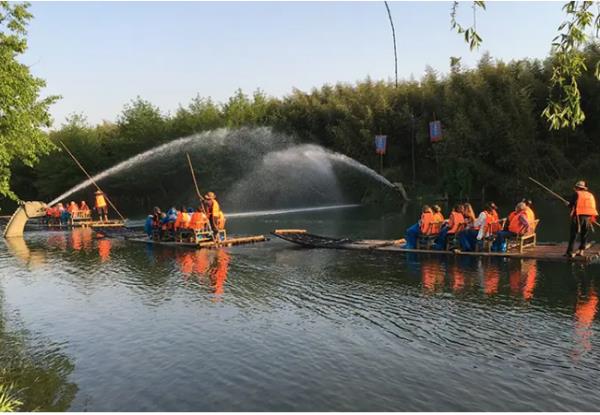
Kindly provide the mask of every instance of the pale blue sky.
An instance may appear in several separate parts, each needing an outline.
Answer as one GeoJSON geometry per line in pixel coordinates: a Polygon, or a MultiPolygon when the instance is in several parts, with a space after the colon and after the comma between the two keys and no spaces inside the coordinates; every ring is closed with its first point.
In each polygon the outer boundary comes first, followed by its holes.
{"type": "MultiPolygon", "coordinates": [[[[354,82],[369,76],[374,79],[394,79],[393,48],[389,24],[383,1],[371,2],[35,2],[31,8],[34,18],[30,26],[29,50],[22,60],[37,75],[48,80],[46,92],[64,96],[51,110],[58,126],[70,112],[83,112],[91,122],[115,120],[125,104],[138,95],[153,102],[166,112],[174,112],[180,103],[186,105],[197,93],[224,102],[238,87],[249,93],[259,87],[269,95],[283,96],[295,88],[306,90],[328,83],[354,82]]],[[[461,56],[465,65],[473,65],[484,51],[504,60],[528,57],[545,58],[562,17],[562,2],[488,2],[487,11],[478,13],[477,26],[484,40],[482,50],[471,53],[460,36],[450,30],[450,2],[389,2],[396,28],[399,63],[399,76],[420,78],[427,64],[444,73],[448,71],[450,56],[461,56]]],[[[461,4],[458,20],[469,26],[472,21],[471,2],[461,4]]]]}

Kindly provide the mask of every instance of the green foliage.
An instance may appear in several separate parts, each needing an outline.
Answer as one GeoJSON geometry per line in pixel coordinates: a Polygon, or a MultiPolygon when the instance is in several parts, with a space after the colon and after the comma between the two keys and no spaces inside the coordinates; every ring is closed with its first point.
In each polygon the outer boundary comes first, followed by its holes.
{"type": "MultiPolygon", "coordinates": [[[[524,60],[507,63],[496,61],[486,53],[475,68],[463,68],[458,60],[453,62],[449,75],[442,77],[429,67],[421,80],[400,82],[397,88],[393,83],[369,79],[353,84],[325,85],[307,92],[295,90],[281,99],[269,97],[260,91],[248,95],[239,90],[223,105],[198,96],[187,106],[182,106],[172,115],[163,113],[151,103],[139,98],[126,105],[115,124],[105,122],[93,127],[80,115],[73,115],[58,129],[49,133],[49,139],[59,147],[61,140],[72,150],[92,175],[138,153],[183,136],[222,127],[268,126],[294,137],[300,142],[314,143],[347,155],[377,170],[380,162],[373,149],[373,137],[377,134],[388,134],[388,152],[385,157],[384,169],[395,172],[393,179],[408,184],[412,183],[412,140],[414,130],[417,186],[464,198],[480,194],[483,187],[487,195],[521,195],[524,177],[531,175],[548,182],[567,177],[587,177],[596,167],[600,152],[596,139],[600,134],[600,84],[596,81],[593,65],[600,57],[600,45],[590,44],[581,51],[587,68],[580,76],[581,108],[590,116],[579,128],[548,132],[544,120],[538,116],[546,104],[547,86],[553,72],[553,57],[544,62],[524,60]],[[442,120],[444,141],[434,144],[429,142],[428,123],[434,119],[442,120]]],[[[13,163],[16,174],[12,185],[20,194],[49,200],[85,178],[65,153],[57,150],[43,157],[34,169],[13,163]]],[[[159,177],[150,169],[111,184],[115,197],[128,196],[128,188],[143,175],[159,194],[175,180],[171,173],[159,177]]],[[[224,165],[220,160],[231,156],[200,160],[202,164],[222,178],[218,181],[225,187],[230,184],[232,169],[243,170],[245,155],[240,153],[235,165],[224,165]]]]}
{"type": "Polygon", "coordinates": [[[22,406],[22,402],[16,398],[13,384],[0,384],[0,412],[14,412],[18,410],[22,406]]]}
{"type": "Polygon", "coordinates": [[[0,195],[16,199],[16,194],[10,189],[11,165],[17,159],[29,167],[37,162],[40,155],[46,154],[52,149],[52,145],[42,128],[50,126],[49,106],[58,99],[57,95],[40,99],[40,90],[46,85],[43,80],[32,76],[28,67],[18,61],[18,57],[27,50],[26,27],[32,16],[28,11],[28,3],[11,3],[3,1],[0,5],[0,195]]]}
{"type": "Polygon", "coordinates": [[[476,26],[476,12],[477,8],[485,10],[486,6],[484,1],[474,1],[472,6],[473,8],[473,25],[466,28],[459,24],[457,20],[457,13],[459,5],[459,1],[454,1],[452,6],[451,13],[451,29],[455,30],[459,34],[463,34],[465,41],[469,46],[471,50],[478,49],[482,42],[482,39],[477,31],[476,26]]]}
{"type": "MultiPolygon", "coordinates": [[[[553,60],[550,81],[550,93],[546,106],[541,113],[542,117],[547,121],[551,130],[558,130],[564,128],[574,129],[583,123],[586,117],[581,107],[581,95],[578,80],[588,69],[582,48],[589,42],[591,29],[595,29],[596,39],[600,30],[600,5],[595,12],[591,9],[598,2],[588,1],[569,1],[562,7],[566,14],[566,20],[559,25],[558,30],[559,34],[554,38],[552,45],[553,60]]],[[[472,6],[474,11],[473,17],[474,21],[472,26],[465,29],[457,21],[457,10],[460,2],[454,1],[450,15],[452,29],[463,35],[471,50],[476,49],[480,46],[482,40],[476,30],[476,8],[485,9],[485,1],[474,1],[472,6]]],[[[600,60],[596,60],[593,64],[595,77],[600,81],[600,60]]]]}

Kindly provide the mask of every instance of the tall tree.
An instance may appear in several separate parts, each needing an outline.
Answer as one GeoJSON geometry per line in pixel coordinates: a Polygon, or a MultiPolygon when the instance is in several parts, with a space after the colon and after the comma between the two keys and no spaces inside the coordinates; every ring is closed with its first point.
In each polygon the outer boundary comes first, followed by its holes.
{"type": "Polygon", "coordinates": [[[32,75],[28,67],[17,59],[27,50],[26,27],[33,14],[28,12],[29,3],[10,3],[3,0],[0,4],[0,196],[18,199],[17,195],[10,189],[11,163],[18,160],[28,166],[32,166],[37,162],[40,155],[46,154],[52,149],[52,145],[42,128],[51,126],[51,120],[48,110],[49,106],[57,100],[59,96],[40,97],[41,89],[46,86],[45,81],[32,75]]]}

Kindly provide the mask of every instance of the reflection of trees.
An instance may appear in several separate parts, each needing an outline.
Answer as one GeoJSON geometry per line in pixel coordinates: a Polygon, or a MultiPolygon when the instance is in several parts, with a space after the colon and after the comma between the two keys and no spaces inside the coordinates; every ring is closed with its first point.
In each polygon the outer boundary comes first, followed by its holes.
{"type": "MultiPolygon", "coordinates": [[[[23,403],[18,409],[26,411],[40,410],[45,411],[67,411],[78,390],[77,385],[68,381],[68,377],[74,368],[73,364],[57,345],[33,341],[25,330],[12,330],[7,326],[5,315],[0,312],[0,385],[13,385],[12,395],[23,403]]],[[[2,295],[0,291],[0,307],[2,303],[2,295]]]]}

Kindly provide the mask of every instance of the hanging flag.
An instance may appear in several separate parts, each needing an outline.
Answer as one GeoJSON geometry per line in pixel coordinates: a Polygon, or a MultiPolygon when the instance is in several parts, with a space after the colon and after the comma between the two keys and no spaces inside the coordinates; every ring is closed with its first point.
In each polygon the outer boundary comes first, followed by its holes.
{"type": "Polygon", "coordinates": [[[437,142],[442,140],[442,130],[441,121],[433,121],[429,123],[429,127],[430,137],[431,142],[437,142]]]}
{"type": "Polygon", "coordinates": [[[376,154],[383,155],[386,153],[387,137],[386,135],[376,135],[375,138],[375,146],[376,154]]]}

